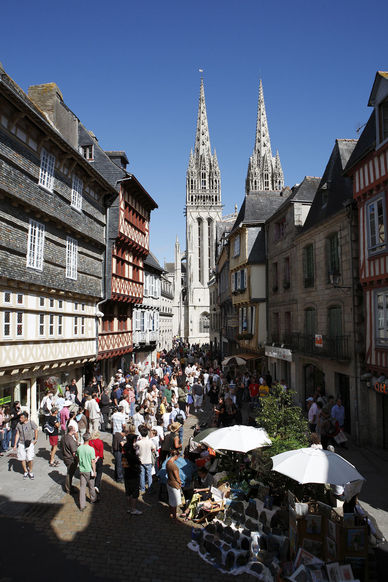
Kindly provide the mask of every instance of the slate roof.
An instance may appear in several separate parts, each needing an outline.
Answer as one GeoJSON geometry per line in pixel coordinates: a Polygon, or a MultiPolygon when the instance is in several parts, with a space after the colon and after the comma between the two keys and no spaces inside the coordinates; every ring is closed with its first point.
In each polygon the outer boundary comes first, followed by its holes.
{"type": "Polygon", "coordinates": [[[264,227],[262,228],[256,237],[248,257],[248,264],[252,264],[265,263],[266,261],[265,235],[264,227]]]}
{"type": "Polygon", "coordinates": [[[357,143],[357,140],[349,139],[337,139],[320,183],[315,197],[301,232],[305,232],[319,223],[327,219],[344,208],[345,202],[353,199],[352,182],[349,177],[344,176],[344,168],[350,157],[357,143]]]}
{"type": "Polygon", "coordinates": [[[144,261],[144,265],[149,267],[160,272],[163,272],[164,270],[160,265],[154,254],[150,251],[148,255],[144,261]]]}
{"type": "Polygon", "coordinates": [[[285,200],[285,198],[277,191],[260,191],[246,195],[235,222],[231,231],[232,234],[241,224],[245,225],[263,223],[274,213],[285,200]]]}
{"type": "Polygon", "coordinates": [[[169,273],[173,273],[175,270],[175,263],[173,262],[165,262],[164,265],[164,270],[168,272],[169,273]]]}
{"type": "Polygon", "coordinates": [[[270,217],[271,219],[282,212],[289,204],[295,202],[306,203],[310,203],[314,200],[321,178],[319,177],[306,176],[301,183],[294,186],[292,188],[289,195],[272,216],[270,217]]]}
{"type": "Polygon", "coordinates": [[[375,111],[374,109],[359,139],[357,144],[352,153],[346,165],[345,172],[347,175],[350,169],[359,161],[364,158],[367,154],[375,149],[376,141],[376,130],[375,111]]]}

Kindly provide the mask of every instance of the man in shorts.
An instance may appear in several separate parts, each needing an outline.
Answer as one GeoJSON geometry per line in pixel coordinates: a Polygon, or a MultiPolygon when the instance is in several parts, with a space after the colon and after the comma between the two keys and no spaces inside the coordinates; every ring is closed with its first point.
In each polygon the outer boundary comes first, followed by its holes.
{"type": "Polygon", "coordinates": [[[27,412],[22,412],[19,419],[19,422],[16,427],[16,431],[15,444],[13,448],[15,450],[17,447],[17,457],[22,463],[24,473],[23,478],[25,479],[29,478],[34,480],[34,475],[32,471],[33,461],[34,455],[35,457],[34,447],[37,442],[38,436],[38,427],[33,421],[29,420],[29,416],[27,412]]]}
{"type": "Polygon", "coordinates": [[[173,448],[170,452],[170,457],[166,464],[167,478],[168,503],[169,505],[169,517],[176,520],[177,514],[177,507],[181,505],[181,489],[182,485],[179,472],[179,469],[175,462],[179,458],[180,454],[179,450],[173,448]]]}
{"type": "Polygon", "coordinates": [[[95,451],[93,447],[89,446],[90,434],[85,432],[83,439],[85,443],[77,448],[76,455],[78,460],[80,475],[80,482],[79,499],[80,511],[84,511],[86,508],[86,486],[88,486],[90,499],[90,503],[97,503],[97,498],[95,488],[96,462],[95,461],[95,451]]]}

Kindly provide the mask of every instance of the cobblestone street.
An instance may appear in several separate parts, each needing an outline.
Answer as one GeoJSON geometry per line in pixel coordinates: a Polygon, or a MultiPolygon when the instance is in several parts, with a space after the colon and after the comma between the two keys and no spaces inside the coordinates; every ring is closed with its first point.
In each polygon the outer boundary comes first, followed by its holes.
{"type": "MultiPolygon", "coordinates": [[[[188,549],[187,545],[191,538],[191,525],[169,520],[167,506],[158,501],[157,491],[153,494],[147,494],[139,502],[139,507],[144,513],[140,516],[130,516],[127,512],[127,502],[124,492],[124,485],[116,483],[113,479],[112,456],[110,452],[110,434],[104,435],[105,445],[104,473],[102,487],[101,502],[94,505],[88,504],[86,511],[81,513],[78,507],[78,478],[74,482],[77,492],[74,496],[64,495],[62,488],[65,472],[63,464],[47,479],[47,461],[41,456],[46,442],[44,435],[40,434],[38,446],[39,455],[35,460],[35,482],[24,482],[17,461],[11,463],[13,470],[7,471],[7,457],[1,458],[0,473],[1,490],[0,507],[0,522],[3,532],[12,525],[13,535],[6,538],[10,547],[2,547],[1,558],[0,582],[24,579],[24,573],[18,572],[9,556],[15,553],[15,560],[23,547],[23,560],[34,563],[35,574],[42,580],[52,580],[52,575],[46,565],[52,562],[55,572],[55,581],[68,580],[69,573],[77,569],[77,577],[86,580],[107,579],[121,581],[130,577],[139,581],[163,581],[168,580],[198,582],[210,579],[218,581],[233,577],[219,573],[188,549]],[[39,484],[48,487],[39,500],[29,498],[28,487],[39,489],[39,484]],[[19,536],[15,546],[14,535],[19,536]],[[50,485],[54,477],[57,482],[50,485]]],[[[191,416],[185,424],[185,441],[191,433],[197,418],[191,416]]],[[[239,580],[254,580],[250,575],[242,575],[239,580]]]]}

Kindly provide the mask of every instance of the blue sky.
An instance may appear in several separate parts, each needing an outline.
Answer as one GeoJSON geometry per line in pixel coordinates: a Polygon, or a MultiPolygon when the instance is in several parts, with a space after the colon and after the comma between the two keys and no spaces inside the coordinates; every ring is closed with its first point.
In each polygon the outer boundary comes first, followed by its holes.
{"type": "Polygon", "coordinates": [[[66,103],[89,129],[93,130],[105,150],[126,150],[130,163],[129,168],[160,205],[151,220],[151,247],[160,261],[172,260],[176,234],[185,248],[185,176],[190,149],[194,143],[200,79],[199,68],[204,68],[205,88],[211,143],[216,149],[221,171],[224,213],[229,213],[243,201],[246,170],[254,141],[259,78],[262,78],[272,147],[279,150],[286,183],[291,186],[307,175],[321,176],[335,139],[357,137],[356,129],[368,120],[367,102],[376,70],[388,70],[388,3],[384,1],[335,0],[295,1],[232,0],[134,1],[68,0],[62,3],[43,0],[3,1],[1,7],[0,59],[9,75],[26,91],[29,85],[55,81],[61,89],[66,103]]]}

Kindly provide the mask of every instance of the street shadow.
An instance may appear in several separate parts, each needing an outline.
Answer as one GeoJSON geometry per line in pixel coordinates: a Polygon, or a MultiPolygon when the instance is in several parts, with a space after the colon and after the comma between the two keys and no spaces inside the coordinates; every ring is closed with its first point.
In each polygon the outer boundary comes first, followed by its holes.
{"type": "Polygon", "coordinates": [[[8,470],[9,472],[14,471],[12,472],[23,474],[23,469],[20,461],[17,460],[17,458],[12,457],[8,459],[8,470]]]}
{"type": "Polygon", "coordinates": [[[47,449],[43,447],[40,447],[37,452],[35,456],[38,457],[42,458],[48,461],[50,460],[50,450],[47,449]]]}

